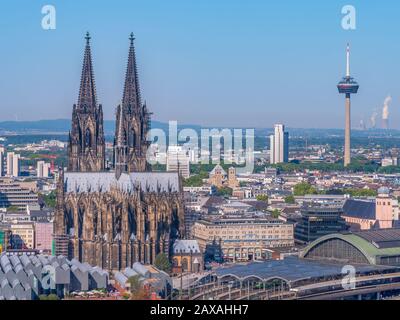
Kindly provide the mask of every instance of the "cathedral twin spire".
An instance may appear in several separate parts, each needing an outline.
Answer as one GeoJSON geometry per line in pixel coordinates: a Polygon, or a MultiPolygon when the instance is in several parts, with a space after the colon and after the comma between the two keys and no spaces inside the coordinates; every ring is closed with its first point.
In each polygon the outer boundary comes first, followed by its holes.
{"type": "MultiPolygon", "coordinates": [[[[102,105],[97,105],[97,99],[90,45],[90,36],[88,32],[85,38],[86,40],[78,102],[73,108],[72,127],[69,137],[68,160],[68,171],[105,171],[105,146],[102,105]]],[[[146,153],[148,145],[146,135],[149,128],[150,116],[145,105],[142,105],[141,100],[134,44],[134,37],[131,33],[128,60],[122,102],[117,108],[115,137],[114,142],[114,167],[118,178],[122,172],[143,171],[147,170],[146,153]]]]}
{"type": "Polygon", "coordinates": [[[117,178],[124,172],[142,172],[148,170],[147,165],[146,156],[148,145],[146,134],[149,129],[150,116],[145,105],[142,105],[140,91],[134,43],[135,38],[132,32],[129,39],[130,44],[126,74],[122,102],[117,108],[116,121],[116,136],[114,142],[114,165],[117,178]]]}
{"type": "Polygon", "coordinates": [[[97,104],[97,101],[95,84],[91,54],[90,40],[91,38],[88,32],[85,37],[86,41],[86,45],[84,54],[84,58],[82,72],[80,88],[78,102],[78,107],[86,107],[95,108],[97,104]]]}
{"type": "Polygon", "coordinates": [[[128,59],[124,89],[122,102],[123,106],[128,107],[130,106],[138,111],[141,106],[140,88],[139,84],[137,67],[134,43],[135,38],[132,32],[129,39],[130,41],[130,45],[128,59]]]}

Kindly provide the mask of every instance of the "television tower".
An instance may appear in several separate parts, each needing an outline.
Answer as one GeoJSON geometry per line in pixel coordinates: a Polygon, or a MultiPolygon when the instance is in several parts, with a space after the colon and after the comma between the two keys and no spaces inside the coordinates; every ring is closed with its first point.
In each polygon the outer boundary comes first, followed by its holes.
{"type": "Polygon", "coordinates": [[[351,162],[351,144],[350,140],[351,132],[351,94],[355,94],[358,92],[359,86],[357,82],[350,76],[350,47],[348,43],[346,53],[346,61],[347,59],[346,68],[346,76],[341,80],[337,86],[338,90],[340,94],[346,94],[345,105],[345,135],[344,158],[344,166],[348,166],[351,162]]]}

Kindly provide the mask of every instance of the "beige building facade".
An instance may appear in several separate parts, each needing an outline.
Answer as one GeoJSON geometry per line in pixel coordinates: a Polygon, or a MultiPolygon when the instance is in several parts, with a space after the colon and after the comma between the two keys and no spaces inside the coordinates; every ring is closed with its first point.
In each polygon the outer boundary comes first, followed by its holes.
{"type": "Polygon", "coordinates": [[[278,219],[244,218],[237,218],[235,219],[222,219],[210,221],[205,220],[197,221],[194,225],[192,231],[193,236],[198,242],[201,250],[205,252],[208,245],[215,243],[220,243],[224,260],[233,261],[238,261],[261,260],[266,259],[270,249],[290,247],[294,246],[294,236],[293,225],[285,223],[278,219]]]}
{"type": "Polygon", "coordinates": [[[34,223],[30,222],[20,222],[11,224],[11,240],[13,248],[18,249],[35,249],[35,232],[34,223]]]}

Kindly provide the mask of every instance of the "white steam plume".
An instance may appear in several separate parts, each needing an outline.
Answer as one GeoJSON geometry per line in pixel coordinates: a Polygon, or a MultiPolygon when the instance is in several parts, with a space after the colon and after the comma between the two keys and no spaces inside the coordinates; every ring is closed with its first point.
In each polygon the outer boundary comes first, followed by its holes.
{"type": "Polygon", "coordinates": [[[371,127],[374,128],[376,128],[376,121],[378,114],[378,113],[375,109],[373,113],[374,114],[372,114],[370,119],[371,123],[371,127]]]}
{"type": "Polygon", "coordinates": [[[385,98],[384,103],[383,109],[382,112],[382,119],[384,120],[388,120],[389,118],[389,104],[391,103],[392,99],[390,95],[389,96],[385,98]]]}

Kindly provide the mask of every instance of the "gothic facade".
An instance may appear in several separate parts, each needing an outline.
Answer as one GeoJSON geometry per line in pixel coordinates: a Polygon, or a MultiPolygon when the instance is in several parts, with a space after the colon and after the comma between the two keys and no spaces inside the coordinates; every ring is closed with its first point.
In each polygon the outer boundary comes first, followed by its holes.
{"type": "Polygon", "coordinates": [[[131,34],[127,71],[122,102],[117,108],[115,137],[114,142],[114,170],[105,172],[104,165],[105,161],[103,123],[101,106],[97,107],[90,50],[89,35],[87,39],[78,105],[74,106],[72,126],[69,145],[69,163],[67,172],[61,173],[57,188],[57,202],[54,225],[55,233],[55,254],[61,254],[110,270],[120,270],[138,261],[144,263],[153,263],[159,252],[170,256],[174,241],[184,235],[184,212],[181,179],[177,172],[150,172],[147,167],[146,156],[148,146],[146,135],[149,129],[150,116],[146,106],[141,103],[133,39],[131,34]]]}

